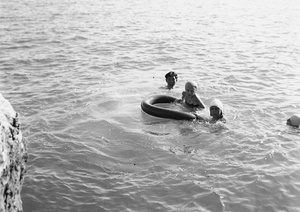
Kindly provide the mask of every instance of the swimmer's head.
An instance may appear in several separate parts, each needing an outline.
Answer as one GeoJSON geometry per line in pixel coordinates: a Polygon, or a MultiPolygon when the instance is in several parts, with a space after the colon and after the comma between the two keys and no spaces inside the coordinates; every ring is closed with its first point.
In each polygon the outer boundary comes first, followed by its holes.
{"type": "Polygon", "coordinates": [[[190,90],[192,88],[197,89],[198,87],[197,83],[194,81],[188,81],[187,83],[186,81],[185,88],[185,89],[189,88],[190,90]]]}
{"type": "Polygon", "coordinates": [[[288,119],[286,124],[291,126],[298,127],[300,126],[300,114],[297,114],[293,115],[288,119]]]}
{"type": "Polygon", "coordinates": [[[168,72],[165,76],[168,88],[170,89],[174,87],[177,80],[177,75],[176,73],[172,71],[173,72],[168,72]]]}
{"type": "Polygon", "coordinates": [[[186,82],[185,86],[185,90],[188,96],[191,96],[195,94],[196,92],[198,87],[196,82],[192,81],[187,81],[189,82],[186,82]]]}
{"type": "Polygon", "coordinates": [[[211,116],[216,119],[224,118],[223,117],[223,103],[218,99],[214,99],[210,104],[210,116],[211,116]]]}

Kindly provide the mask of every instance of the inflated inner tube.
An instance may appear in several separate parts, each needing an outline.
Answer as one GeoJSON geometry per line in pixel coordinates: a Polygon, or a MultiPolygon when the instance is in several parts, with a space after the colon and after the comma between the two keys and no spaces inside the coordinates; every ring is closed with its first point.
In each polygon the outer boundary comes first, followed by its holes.
{"type": "Polygon", "coordinates": [[[163,108],[155,105],[155,104],[162,103],[172,103],[178,100],[178,99],[171,96],[163,95],[154,95],[156,96],[152,96],[145,99],[141,102],[141,107],[144,112],[148,114],[156,117],[173,119],[180,120],[192,120],[197,118],[194,114],[186,112],[174,110],[173,109],[163,108]]]}

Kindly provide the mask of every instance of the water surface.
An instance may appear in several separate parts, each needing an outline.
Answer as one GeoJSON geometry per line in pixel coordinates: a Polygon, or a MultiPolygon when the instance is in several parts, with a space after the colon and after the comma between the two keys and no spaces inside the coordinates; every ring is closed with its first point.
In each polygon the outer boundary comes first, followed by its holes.
{"type": "Polygon", "coordinates": [[[299,60],[300,52],[299,2],[295,0],[264,0],[192,1],[172,0],[160,1],[90,0],[36,1],[5,0],[0,2],[0,90],[3,95],[21,115],[22,129],[29,151],[28,169],[21,195],[24,211],[215,211],[298,211],[300,207],[300,149],[299,130],[285,125],[287,117],[299,112],[300,74],[299,60]],[[141,112],[140,102],[149,95],[166,94],[180,98],[186,80],[196,80],[199,86],[198,93],[207,106],[214,97],[222,100],[227,123],[211,125],[194,121],[180,121],[155,118],[141,112]],[[169,71],[176,71],[179,77],[176,87],[170,91],[165,89],[164,75],[169,71]]]}

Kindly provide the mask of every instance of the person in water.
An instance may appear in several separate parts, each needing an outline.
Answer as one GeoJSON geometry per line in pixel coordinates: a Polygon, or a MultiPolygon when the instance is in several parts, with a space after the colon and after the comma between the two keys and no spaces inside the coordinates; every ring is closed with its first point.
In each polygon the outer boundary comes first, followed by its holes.
{"type": "Polygon", "coordinates": [[[210,123],[216,123],[218,121],[222,121],[220,122],[226,123],[226,119],[224,118],[223,111],[223,103],[218,99],[214,99],[210,104],[210,114],[211,118],[202,117],[197,114],[193,114],[197,117],[197,119],[202,121],[206,121],[210,123]]]}
{"type": "Polygon", "coordinates": [[[185,85],[185,91],[182,92],[182,102],[184,102],[189,106],[193,107],[197,107],[203,109],[205,108],[205,105],[200,98],[196,92],[197,92],[198,87],[196,82],[192,81],[188,81],[185,85]]]}
{"type": "Polygon", "coordinates": [[[296,114],[294,115],[293,115],[288,119],[286,124],[290,126],[297,127],[299,127],[300,125],[300,114],[296,114]]]}
{"type": "Polygon", "coordinates": [[[177,74],[175,72],[171,71],[172,72],[168,72],[165,76],[166,81],[167,83],[167,87],[168,89],[172,89],[175,85],[177,81],[178,77],[177,79],[177,74]]]}

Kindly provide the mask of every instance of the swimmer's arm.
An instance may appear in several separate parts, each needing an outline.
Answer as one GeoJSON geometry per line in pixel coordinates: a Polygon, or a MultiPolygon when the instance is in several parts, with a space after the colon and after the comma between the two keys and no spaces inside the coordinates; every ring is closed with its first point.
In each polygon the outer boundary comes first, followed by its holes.
{"type": "Polygon", "coordinates": [[[205,105],[198,95],[196,94],[194,97],[196,105],[199,107],[197,108],[205,109],[205,105]]]}
{"type": "Polygon", "coordinates": [[[176,99],[174,103],[181,103],[179,104],[183,103],[182,99],[176,99]]]}
{"type": "Polygon", "coordinates": [[[186,96],[186,92],[184,90],[182,93],[182,98],[181,96],[182,103],[184,101],[186,96]]]}
{"type": "Polygon", "coordinates": [[[180,103],[180,104],[184,102],[186,94],[185,90],[184,92],[183,90],[181,99],[174,100],[176,101],[173,103],[180,103]]]}
{"type": "Polygon", "coordinates": [[[200,106],[198,107],[205,109],[206,108],[205,105],[201,99],[199,99],[200,101],[200,105],[199,103],[200,106]]]}

